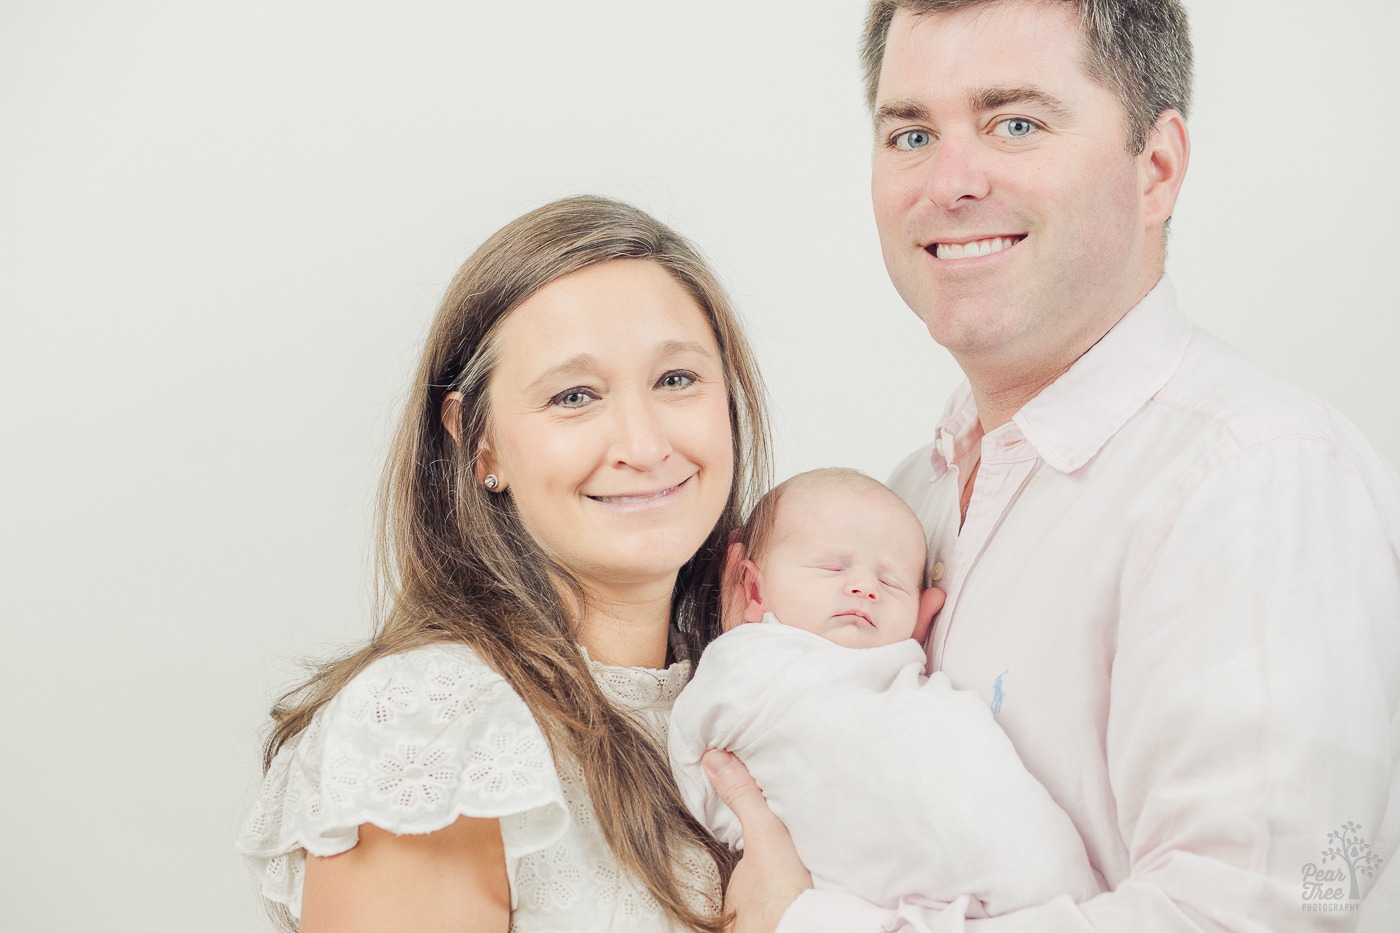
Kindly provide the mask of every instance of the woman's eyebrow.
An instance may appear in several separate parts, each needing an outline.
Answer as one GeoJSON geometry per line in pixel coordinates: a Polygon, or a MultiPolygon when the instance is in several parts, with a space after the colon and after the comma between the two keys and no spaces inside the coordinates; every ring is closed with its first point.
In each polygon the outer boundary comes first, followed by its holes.
{"type": "Polygon", "coordinates": [[[688,341],[666,340],[657,346],[657,356],[669,356],[690,353],[713,359],[718,357],[715,350],[697,342],[688,341]]]}
{"type": "MultiPolygon", "coordinates": [[[[600,370],[601,366],[597,358],[587,353],[580,353],[547,369],[525,386],[526,392],[531,394],[580,375],[596,373],[600,370]]],[[[666,357],[685,354],[695,354],[711,360],[718,358],[715,350],[693,341],[666,340],[656,345],[655,356],[666,357]]]]}
{"type": "Polygon", "coordinates": [[[579,375],[596,371],[598,367],[597,359],[588,353],[581,353],[547,369],[524,387],[529,395],[549,387],[560,381],[579,375]]]}

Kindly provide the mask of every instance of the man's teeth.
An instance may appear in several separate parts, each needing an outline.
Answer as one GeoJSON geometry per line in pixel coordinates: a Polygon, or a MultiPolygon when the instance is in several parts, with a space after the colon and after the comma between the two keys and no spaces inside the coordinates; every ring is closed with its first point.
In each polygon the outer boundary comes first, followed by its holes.
{"type": "Polygon", "coordinates": [[[957,244],[937,243],[935,250],[936,257],[941,260],[949,260],[988,255],[1008,248],[1019,242],[1020,237],[993,237],[964,244],[957,244]]]}

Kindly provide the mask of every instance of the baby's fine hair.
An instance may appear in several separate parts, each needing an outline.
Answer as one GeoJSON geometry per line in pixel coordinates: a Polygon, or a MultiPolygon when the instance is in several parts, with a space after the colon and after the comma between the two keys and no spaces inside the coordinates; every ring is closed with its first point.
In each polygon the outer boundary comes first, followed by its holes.
{"type": "Polygon", "coordinates": [[[771,545],[774,532],[777,526],[782,498],[786,493],[816,484],[834,484],[843,486],[851,490],[882,493],[901,506],[917,524],[919,518],[894,491],[879,481],[858,470],[842,467],[815,469],[793,476],[769,490],[754,507],[744,524],[741,537],[747,558],[756,562],[762,559],[771,545]]]}

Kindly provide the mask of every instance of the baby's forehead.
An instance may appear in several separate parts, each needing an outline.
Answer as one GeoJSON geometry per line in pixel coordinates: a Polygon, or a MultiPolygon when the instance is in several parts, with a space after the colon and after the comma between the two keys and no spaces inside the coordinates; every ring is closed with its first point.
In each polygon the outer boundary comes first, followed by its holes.
{"type": "Polygon", "coordinates": [[[925,552],[926,544],[921,524],[905,503],[891,490],[874,480],[858,475],[854,478],[842,475],[814,475],[801,477],[784,490],[776,505],[773,526],[774,543],[798,534],[816,546],[822,533],[827,530],[844,533],[852,524],[858,527],[892,524],[908,528],[909,534],[887,535],[880,537],[880,550],[887,553],[925,552]]]}
{"type": "Polygon", "coordinates": [[[831,512],[847,509],[856,510],[874,503],[884,503],[896,508],[905,507],[899,497],[890,489],[872,478],[853,471],[823,470],[800,475],[788,481],[778,502],[779,518],[796,510],[818,505],[825,511],[831,512]]]}
{"type": "Polygon", "coordinates": [[[792,517],[828,517],[858,510],[893,494],[884,487],[865,477],[851,477],[841,474],[804,474],[789,481],[777,503],[776,516],[779,522],[792,517]]]}

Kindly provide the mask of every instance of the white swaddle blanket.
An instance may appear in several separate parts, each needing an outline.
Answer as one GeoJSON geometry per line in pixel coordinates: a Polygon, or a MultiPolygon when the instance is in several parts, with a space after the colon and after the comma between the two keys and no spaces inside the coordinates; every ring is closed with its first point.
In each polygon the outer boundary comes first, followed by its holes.
{"type": "Polygon", "coordinates": [[[989,916],[1043,903],[1066,893],[1078,902],[1100,892],[1080,838],[1067,815],[1027,771],[983,701],[971,692],[953,690],[945,674],[923,678],[924,652],[912,639],[878,648],[846,648],[809,632],[778,623],[769,616],[761,623],[743,625],[713,641],[673,709],[668,740],[672,765],[689,809],[720,839],[733,846],[742,843],[738,820],[713,791],[699,764],[708,747],[728,748],[746,764],[777,816],[786,824],[817,888],[847,891],[888,908],[905,901],[943,903],[968,894],[989,916]]]}

